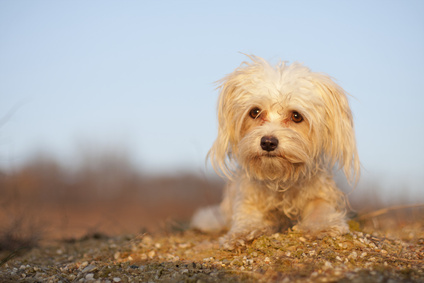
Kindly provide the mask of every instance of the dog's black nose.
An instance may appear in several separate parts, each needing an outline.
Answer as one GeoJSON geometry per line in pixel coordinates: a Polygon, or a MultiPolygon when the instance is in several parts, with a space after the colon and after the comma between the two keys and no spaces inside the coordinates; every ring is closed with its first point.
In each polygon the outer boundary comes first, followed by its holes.
{"type": "Polygon", "coordinates": [[[262,149],[269,152],[275,150],[277,147],[279,142],[278,139],[273,136],[265,136],[261,138],[261,142],[260,144],[262,149]]]}

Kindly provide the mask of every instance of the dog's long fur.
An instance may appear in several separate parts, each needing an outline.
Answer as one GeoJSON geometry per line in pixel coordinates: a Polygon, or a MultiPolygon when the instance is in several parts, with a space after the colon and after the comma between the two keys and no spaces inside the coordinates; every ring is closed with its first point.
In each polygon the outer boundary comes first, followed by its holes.
{"type": "Polygon", "coordinates": [[[219,240],[224,248],[231,249],[262,234],[274,231],[289,220],[298,220],[297,228],[305,233],[315,235],[338,235],[348,232],[345,216],[345,203],[344,196],[337,188],[333,180],[332,170],[336,164],[342,170],[350,181],[356,182],[359,175],[359,161],[356,147],[352,116],[346,94],[330,77],[321,73],[316,73],[298,63],[289,64],[281,62],[275,66],[256,56],[249,56],[251,62],[243,62],[241,66],[220,81],[220,94],[218,106],[218,136],[209,153],[214,169],[229,178],[221,205],[202,209],[195,214],[192,220],[192,227],[205,231],[229,229],[228,233],[219,240]]]}

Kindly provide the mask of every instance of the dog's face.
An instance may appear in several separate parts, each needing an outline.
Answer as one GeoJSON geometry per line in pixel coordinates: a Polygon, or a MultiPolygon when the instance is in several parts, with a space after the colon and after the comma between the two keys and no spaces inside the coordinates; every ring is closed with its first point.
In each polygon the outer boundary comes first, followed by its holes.
{"type": "Polygon", "coordinates": [[[327,76],[319,73],[314,73],[300,64],[287,65],[283,63],[273,67],[259,57],[251,57],[252,62],[244,64],[222,80],[218,109],[219,129],[218,136],[210,152],[212,163],[227,175],[231,175],[235,170],[235,162],[252,178],[293,184],[318,173],[323,170],[330,170],[337,161],[340,167],[344,167],[347,177],[353,177],[359,171],[359,162],[357,156],[351,111],[344,91],[327,76]]]}

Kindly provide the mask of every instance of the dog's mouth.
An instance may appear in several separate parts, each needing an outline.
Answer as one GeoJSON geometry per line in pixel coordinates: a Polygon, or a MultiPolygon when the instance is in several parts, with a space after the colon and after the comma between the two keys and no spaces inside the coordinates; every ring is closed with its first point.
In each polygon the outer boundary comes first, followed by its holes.
{"type": "Polygon", "coordinates": [[[263,162],[267,163],[270,162],[274,162],[281,159],[284,160],[284,157],[280,155],[273,153],[258,153],[249,157],[250,160],[252,161],[263,162]]]}
{"type": "Polygon", "coordinates": [[[278,155],[274,153],[271,153],[267,152],[265,153],[264,153],[260,156],[263,157],[274,158],[278,157],[278,155]]]}
{"type": "Polygon", "coordinates": [[[275,160],[277,159],[281,161],[288,162],[292,164],[303,164],[304,162],[304,161],[294,158],[293,159],[290,155],[288,156],[281,152],[278,153],[274,152],[265,152],[258,155],[257,154],[257,159],[268,160],[275,160]]]}
{"type": "Polygon", "coordinates": [[[284,155],[280,154],[282,153],[277,154],[276,152],[263,152],[259,153],[257,157],[260,158],[268,158],[272,159],[277,158],[283,158],[284,160],[284,155]]]}

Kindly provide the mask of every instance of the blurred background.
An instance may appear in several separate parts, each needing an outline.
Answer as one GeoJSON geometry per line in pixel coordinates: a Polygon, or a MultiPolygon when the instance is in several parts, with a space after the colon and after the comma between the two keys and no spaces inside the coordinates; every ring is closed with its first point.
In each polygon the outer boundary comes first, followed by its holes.
{"type": "Polygon", "coordinates": [[[38,232],[45,237],[80,237],[88,233],[100,232],[105,234],[138,233],[174,222],[186,222],[197,207],[218,202],[223,184],[204,159],[217,133],[216,109],[217,91],[214,83],[247,59],[242,53],[257,55],[275,63],[279,60],[302,62],[313,70],[329,74],[353,97],[350,101],[355,120],[358,148],[362,166],[361,180],[355,189],[348,188],[342,178],[338,177],[340,183],[349,194],[354,209],[360,212],[389,206],[424,202],[424,93],[422,85],[424,76],[424,1],[106,1],[23,1],[0,1],[0,227],[5,234],[19,231],[38,232]]]}

